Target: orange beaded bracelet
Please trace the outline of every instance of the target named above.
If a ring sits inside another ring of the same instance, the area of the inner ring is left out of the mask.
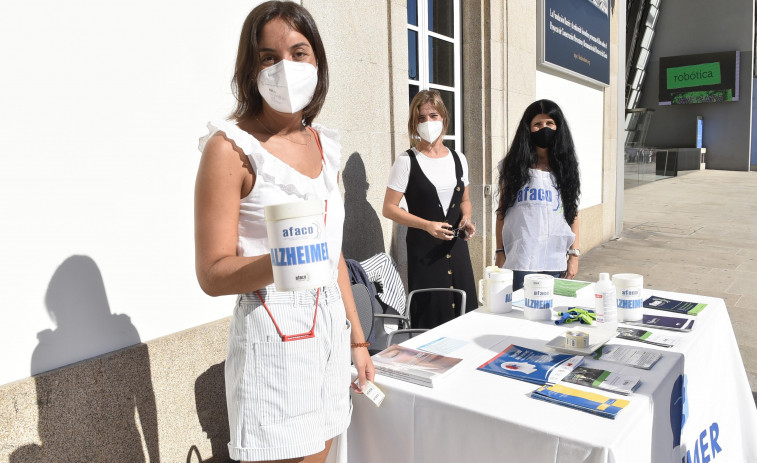
[[[370,346],[370,342],[362,342],[358,343],[351,343],[351,348],[357,348],[366,347],[366,348]]]

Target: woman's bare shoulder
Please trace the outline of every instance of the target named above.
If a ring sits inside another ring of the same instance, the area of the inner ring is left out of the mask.
[[[227,137],[225,133],[219,130],[209,137],[204,147],[203,152],[204,155],[209,154],[220,156],[228,156],[237,153],[242,153],[242,150],[237,147],[231,139]]]
[[[216,170],[214,169],[227,170],[237,169],[241,168],[254,175],[254,171],[249,158],[224,132],[218,131],[209,138],[206,143],[203,150],[201,166],[207,169]]]

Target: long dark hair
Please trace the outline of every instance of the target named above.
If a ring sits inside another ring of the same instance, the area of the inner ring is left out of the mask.
[[[540,114],[547,114],[555,121],[557,128],[553,144],[549,149],[548,161],[550,170],[554,174],[563,205],[565,221],[572,226],[578,211],[578,204],[580,193],[580,182],[578,166],[574,145],[567,121],[558,105],[552,101],[544,99],[535,102],[527,107],[520,122],[509,151],[499,165],[499,206],[496,211],[499,218],[504,218],[508,209],[513,205],[520,189],[529,182],[529,170],[538,160],[536,149],[531,140],[530,124],[534,117]]]
[[[303,7],[296,3],[288,1],[268,1],[259,5],[252,10],[244,22],[241,32],[232,87],[237,103],[232,115],[237,121],[258,115],[262,109],[262,98],[257,87],[257,78],[261,68],[258,50],[258,40],[264,26],[270,21],[278,18],[303,35],[309,42],[316,57],[318,81],[312,100],[303,110],[303,123],[310,125],[322,108],[329,86],[328,66],[323,44],[315,22],[309,12]]]

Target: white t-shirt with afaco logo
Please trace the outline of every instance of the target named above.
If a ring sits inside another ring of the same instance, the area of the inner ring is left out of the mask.
[[[530,271],[562,271],[566,269],[566,252],[575,240],[575,236],[564,217],[563,207],[559,192],[555,186],[555,179],[551,172],[529,169],[530,180],[518,193],[514,203],[507,211],[502,230],[503,243],[506,259],[504,268],[513,270]]]

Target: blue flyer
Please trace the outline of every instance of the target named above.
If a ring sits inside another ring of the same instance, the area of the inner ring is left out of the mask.
[[[614,419],[617,414],[630,403],[628,400],[616,399],[591,392],[580,390],[559,384],[557,385],[546,385],[539,388],[531,394],[532,398],[557,404],[584,411],[608,418]]]
[[[559,354],[547,353],[515,345],[510,346],[479,367],[478,370],[538,384],[554,383],[570,372],[583,361],[584,357],[579,355],[575,356],[568,354]]]

